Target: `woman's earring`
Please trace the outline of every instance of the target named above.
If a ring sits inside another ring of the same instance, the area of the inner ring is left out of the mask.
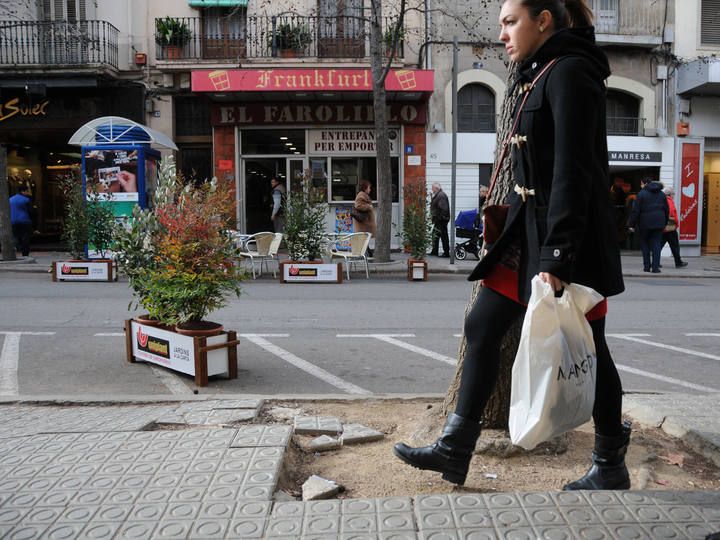
[[[544,32],[545,29],[542,25],[539,29],[539,30],[541,33]]]

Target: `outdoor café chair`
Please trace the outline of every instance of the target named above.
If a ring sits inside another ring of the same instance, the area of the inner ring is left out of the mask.
[[[363,263],[365,266],[366,278],[369,279],[369,269],[366,255],[371,236],[370,232],[357,232],[346,235],[337,237],[330,250],[331,260],[335,258],[342,258],[344,261],[348,281],[350,278],[350,264]],[[349,250],[339,249],[337,245],[342,245],[347,243],[349,246]]]
[[[276,236],[276,233],[267,231],[253,234],[246,238],[244,242],[247,251],[239,251],[240,258],[249,259],[251,264],[253,279],[256,279],[255,268],[255,262],[259,261],[259,270],[258,275],[262,275],[262,268],[264,263],[267,267],[267,261],[275,259],[270,253],[271,247]],[[273,274],[275,277],[275,272],[273,268]]]

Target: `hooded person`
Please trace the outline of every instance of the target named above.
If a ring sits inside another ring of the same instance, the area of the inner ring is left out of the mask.
[[[641,180],[642,188],[635,199],[628,223],[629,228],[638,228],[640,237],[640,245],[643,258],[643,268],[644,272],[660,273],[660,257],[662,246],[662,239],[663,231],[668,222],[670,214],[666,195],[662,191],[663,187],[661,183],[648,178]]]

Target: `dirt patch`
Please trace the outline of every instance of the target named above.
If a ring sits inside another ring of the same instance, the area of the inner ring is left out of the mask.
[[[387,434],[384,440],[365,444],[346,446],[339,450],[322,453],[307,453],[300,448],[312,437],[294,436],[286,458],[285,471],[278,488],[296,497],[301,496],[301,484],[313,473],[345,486],[340,498],[404,496],[429,493],[447,493],[460,490],[475,492],[538,491],[559,490],[566,482],[579,478],[587,470],[593,443],[592,425],[588,424],[530,453],[509,446],[504,432],[484,430],[479,446],[491,449],[474,456],[465,486],[460,488],[442,480],[438,473],[417,470],[401,462],[392,454],[392,446],[398,441],[419,444],[414,435],[429,409],[440,406],[440,401],[419,400],[410,401],[268,402],[261,413],[263,421],[292,423],[284,414],[277,418],[271,414],[273,407],[300,409],[304,415],[337,416],[344,422],[360,423]],[[720,490],[720,470],[712,463],[657,428],[642,428],[636,424],[633,428],[632,441],[626,460],[631,476],[633,489],[669,490]]]

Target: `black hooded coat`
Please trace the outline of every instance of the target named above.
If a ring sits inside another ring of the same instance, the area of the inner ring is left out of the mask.
[[[606,90],[604,82],[611,73],[605,53],[595,45],[593,28],[559,30],[530,58],[520,66],[520,84],[530,83],[549,61],[559,58],[532,90],[522,111],[516,134],[527,138],[511,145],[512,172],[515,185],[535,190],[534,196],[528,196],[526,202],[513,190],[507,198],[510,208],[503,233],[468,277],[471,281],[485,278],[511,245],[519,245],[519,300],[528,303],[531,279],[540,272],[548,272],[568,283],[577,283],[591,287],[606,297],[618,294],[624,290],[619,247],[609,194],[611,182],[609,177],[606,126]]]

